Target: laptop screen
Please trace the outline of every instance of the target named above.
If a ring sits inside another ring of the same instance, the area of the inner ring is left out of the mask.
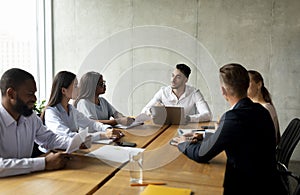
[[[151,114],[152,114],[153,122],[156,124],[172,124],[177,125],[182,124],[186,124],[186,120],[184,116],[184,109],[183,107],[167,106],[152,106],[150,110]]]

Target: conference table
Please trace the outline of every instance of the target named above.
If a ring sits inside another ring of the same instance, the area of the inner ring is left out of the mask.
[[[220,154],[208,163],[198,163],[191,160],[184,155],[180,153],[176,147],[169,144],[170,140],[177,135],[177,128],[190,129],[200,128],[203,125],[214,125],[214,122],[198,123],[190,123],[186,125],[157,125],[150,122],[148,122],[143,125],[132,128],[133,129],[122,130],[125,135],[120,141],[136,142],[138,148],[144,148],[143,175],[144,182],[165,182],[165,186],[187,188],[191,189],[195,195],[200,194],[223,194],[223,181],[226,163],[226,157],[224,153]],[[91,148],[77,151],[72,154],[72,158],[64,169],[53,171],[44,171],[32,173],[24,175],[14,176],[0,179],[0,194],[97,194],[108,195],[112,194],[137,195],[144,190],[145,186],[130,186],[128,163],[123,163],[118,166],[114,166],[98,158],[91,157],[86,155],[90,152],[104,146],[103,144],[93,144]]]

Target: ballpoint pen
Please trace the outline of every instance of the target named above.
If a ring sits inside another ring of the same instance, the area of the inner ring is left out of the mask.
[[[151,184],[152,185],[166,185],[166,183],[162,182],[151,182],[147,183],[133,183],[129,185],[134,186],[146,186]]]

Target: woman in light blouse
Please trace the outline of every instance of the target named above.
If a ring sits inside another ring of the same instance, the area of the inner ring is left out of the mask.
[[[265,86],[264,85],[264,81],[262,75],[258,72],[254,70],[249,70],[248,73],[250,78],[250,82],[247,94],[250,99],[254,102],[260,103],[262,105],[268,110],[270,114],[274,124],[276,132],[276,141],[278,145],[281,136],[280,133],[278,119],[275,107],[274,106],[269,92]]]
[[[106,89],[106,84],[104,79],[103,81],[103,76],[97,72],[91,71],[86,73],[81,77],[80,82],[80,87],[79,94],[74,104],[75,107],[81,112],[85,114],[88,118],[99,121],[105,124],[114,125],[112,126],[119,124],[127,126],[131,124],[135,119],[130,117],[125,116],[114,108],[106,99],[99,96],[105,93]]]
[[[87,118],[84,114],[80,112],[69,103],[70,99],[75,99],[77,96],[77,88],[78,82],[75,74],[67,71],[60,71],[55,77],[52,86],[50,97],[47,105],[44,111],[41,116],[42,120],[46,123],[44,124],[58,134],[63,135],[67,135],[73,137],[79,130],[88,128],[88,132],[92,134],[94,140],[105,138],[109,138],[113,136],[117,136],[120,132],[112,129],[110,125],[106,125],[102,123]]]

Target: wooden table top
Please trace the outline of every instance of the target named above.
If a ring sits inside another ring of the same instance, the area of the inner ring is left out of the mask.
[[[76,192],[78,194],[83,194],[92,193],[95,191],[109,178],[113,176],[118,167],[111,166],[103,161],[98,159],[85,156],[88,153],[103,146],[103,144],[93,144],[90,149],[80,150],[74,153],[71,160],[70,160],[65,168],[61,170],[36,172],[24,175],[13,176],[5,178],[0,178],[0,194],[42,194],[67,194]],[[155,125],[149,122],[145,125],[138,126],[128,130],[123,130],[125,136],[119,140],[122,141],[127,141],[136,142],[138,147],[144,147],[152,141],[164,131],[168,126]],[[141,136],[139,132],[143,132]]]
[[[76,191],[76,193],[81,194],[85,194],[90,191],[94,189],[98,184],[112,173],[116,169],[102,162],[101,160],[80,155],[72,155],[72,159],[68,163],[65,169],[53,171],[42,171],[24,175],[14,176],[9,177],[0,179],[0,194],[68,194]]]
[[[180,152],[178,151],[177,147],[169,145],[169,142],[173,137],[177,135],[177,130],[180,126],[172,125],[150,144],[146,148],[144,152],[143,175],[144,182],[165,182],[167,186],[189,188],[193,191],[195,195],[200,194],[223,194],[223,183],[226,161],[226,156],[224,152],[220,154],[208,163],[198,163],[188,158]],[[95,194],[130,194],[132,195],[139,194],[145,187],[131,187],[129,180],[129,168],[126,164],[115,176],[96,191]],[[198,128],[196,123],[182,128]]]
[[[184,128],[197,128],[203,125],[208,125],[214,123],[195,123],[184,126],[169,125],[161,126],[150,123],[136,127],[132,129],[124,130],[125,137],[121,138],[120,141],[136,142],[138,148],[145,148],[144,155],[144,181],[153,181],[166,182],[167,186],[191,188],[196,194],[222,194],[223,190],[222,186],[226,161],[224,152],[215,158],[208,164],[199,164],[189,159],[184,155],[179,152],[177,148],[169,144],[170,139],[177,135],[177,130],[179,127]],[[64,169],[55,171],[44,171],[23,175],[0,178],[0,194],[68,194],[72,193],[81,194],[139,194],[145,187],[131,187],[129,183],[129,175],[128,166],[116,167],[110,165],[96,158],[85,156],[85,154],[96,149],[103,146],[102,144],[93,144],[92,148],[78,151],[72,155],[72,158]]]

